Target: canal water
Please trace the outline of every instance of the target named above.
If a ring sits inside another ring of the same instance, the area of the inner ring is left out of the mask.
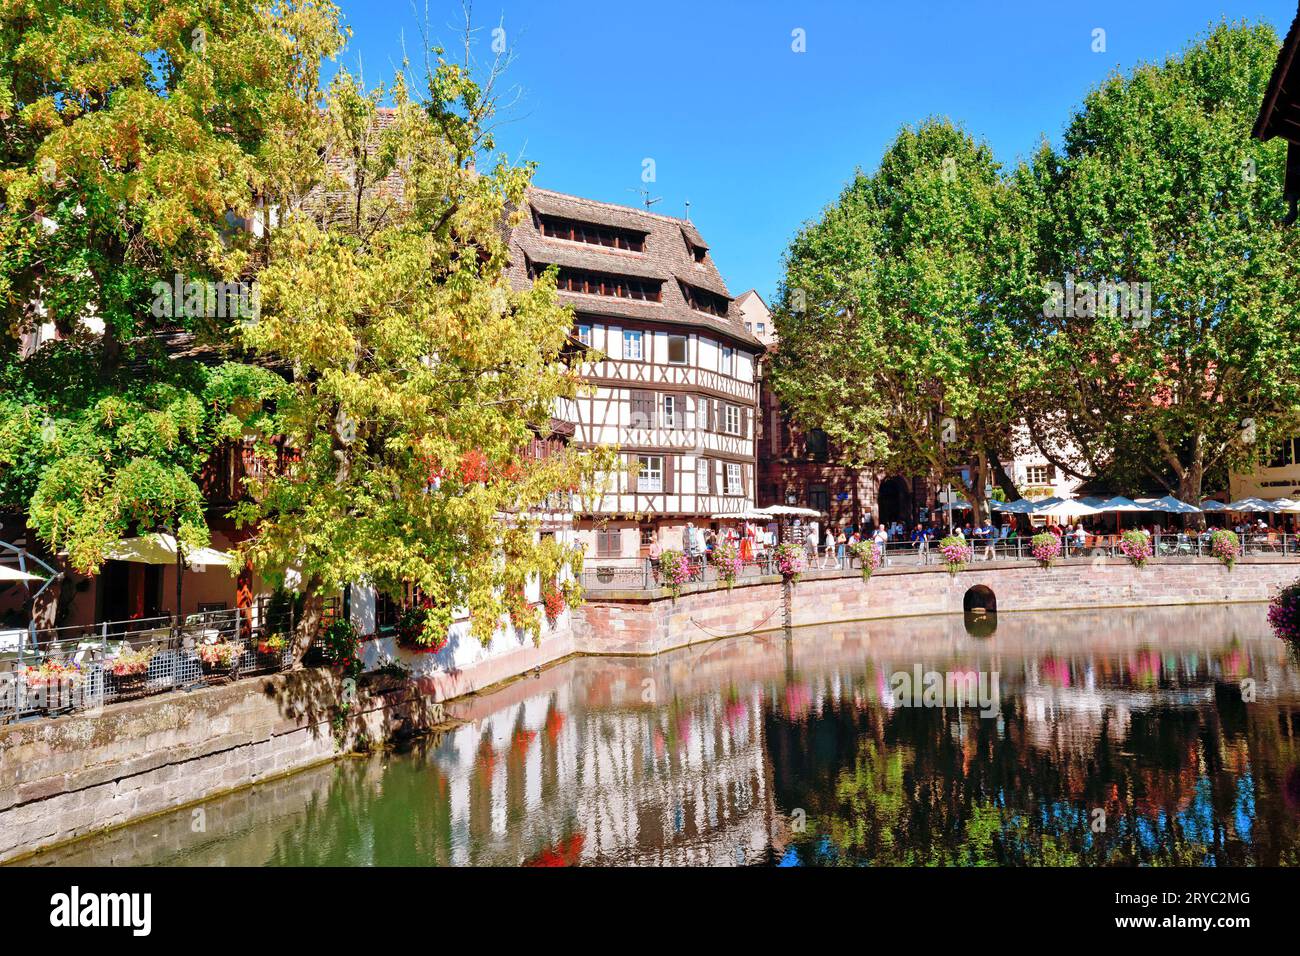
[[[140,865],[710,865],[1073,864],[1271,865],[1300,863],[1300,657],[1268,630],[1263,605],[1006,614],[994,622],[937,617],[823,626],[716,641],[651,658],[580,658],[451,707],[463,725],[402,751],[348,759],[64,847],[30,861],[37,864]]]

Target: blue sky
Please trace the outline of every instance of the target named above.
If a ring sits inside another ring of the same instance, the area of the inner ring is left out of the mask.
[[[999,160],[1009,164],[1030,153],[1044,135],[1056,142],[1086,92],[1112,72],[1173,54],[1220,19],[1270,22],[1281,36],[1297,12],[1295,0],[1127,0],[1123,2],[799,2],[668,0],[641,3],[586,0],[477,0],[472,10],[480,59],[490,61],[491,30],[501,25],[516,57],[507,80],[522,92],[498,133],[498,145],[513,158],[538,162],[537,185],[616,203],[637,204],[644,159],[655,160],[654,211],[682,216],[686,202],[734,296],[753,286],[767,299],[779,280],[783,252],[795,231],[836,197],[856,168],[872,170],[901,125],[944,114],[990,142]],[[405,49],[417,59],[425,7],[406,0],[340,0],[354,36],[343,63],[362,66],[368,82],[390,79]],[[426,0],[431,36],[457,49],[462,15],[459,0]],[[1093,52],[1095,29],[1105,30],[1105,52]],[[793,52],[795,29],[804,30],[806,51]]]

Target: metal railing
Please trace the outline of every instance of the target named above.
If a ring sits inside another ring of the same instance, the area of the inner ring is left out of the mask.
[[[277,671],[293,662],[290,642],[280,649],[259,649],[265,633],[252,627],[246,611],[236,608],[187,615],[179,624],[172,616],[53,628],[0,632],[0,723],[35,716],[51,716],[78,710],[92,710],[107,703],[231,680],[244,675]],[[203,661],[217,645],[235,645],[222,660]]]
[[[580,580],[584,590],[591,592],[622,590],[650,590],[662,586],[662,580],[653,562],[641,558],[636,562],[585,566]],[[1013,538],[967,539],[973,551],[973,563],[992,562],[1033,562],[1031,535]],[[943,564],[943,559],[938,547],[939,537],[926,542],[890,541],[883,545],[883,567],[920,567]],[[1243,557],[1279,557],[1300,560],[1300,535],[1277,532],[1240,534],[1239,539]],[[1152,535],[1153,558],[1213,557],[1210,534],[1188,532]],[[1103,557],[1124,558],[1118,534],[1087,534],[1081,542],[1072,535],[1063,539],[1061,557],[1070,559]],[[861,571],[861,562],[846,549],[842,553],[838,548],[830,556],[821,548],[813,555],[806,553],[805,571]],[[690,558],[692,572],[691,583],[715,583],[722,579],[717,569],[706,557]],[[756,560],[746,563],[739,579],[777,573],[770,554],[760,554]]]

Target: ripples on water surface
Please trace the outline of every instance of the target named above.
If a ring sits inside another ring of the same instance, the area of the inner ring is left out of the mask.
[[[992,637],[972,637],[959,617],[941,617],[827,626],[710,643],[650,658],[579,658],[450,709],[465,725],[404,752],[350,759],[208,802],[204,833],[193,833],[191,809],[74,844],[34,862],[77,864],[502,865],[703,864],[1074,864],[1279,865],[1300,861],[1300,668],[1295,650],[1269,634],[1263,605],[1003,615]],[[999,672],[999,716],[984,720],[975,709],[896,707],[889,695],[890,674],[922,670]],[[1242,680],[1255,681],[1255,703],[1243,703]],[[1105,811],[1105,832],[1094,832],[1097,808]]]

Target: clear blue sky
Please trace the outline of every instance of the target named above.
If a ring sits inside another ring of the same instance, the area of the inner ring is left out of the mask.
[[[988,140],[1003,164],[1028,155],[1044,135],[1056,142],[1085,93],[1114,70],[1165,58],[1221,19],[1270,22],[1281,36],[1296,13],[1296,0],[1124,0],[1120,2],[940,2],[936,0],[865,2],[658,0],[649,3],[582,0],[479,0],[472,6],[479,58],[490,61],[491,30],[501,24],[517,56],[508,78],[523,94],[498,133],[499,145],[515,158],[538,162],[537,185],[611,202],[637,204],[643,158],[656,160],[655,211],[682,216],[686,200],[734,296],[753,286],[768,299],[779,279],[782,254],[795,230],[833,200],[857,167],[872,170],[901,125],[944,114]],[[389,80],[405,48],[416,60],[423,12],[407,0],[340,0],[355,35],[343,63],[363,66],[367,81]],[[460,3],[455,0],[426,0],[432,36],[459,50]],[[792,52],[792,30],[805,30],[806,53]],[[1105,52],[1092,52],[1095,28],[1105,29]]]

